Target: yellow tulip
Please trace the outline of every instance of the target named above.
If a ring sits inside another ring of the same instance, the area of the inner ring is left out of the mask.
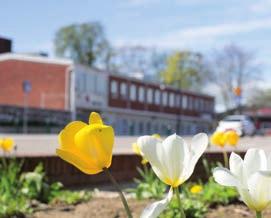
[[[239,135],[235,132],[237,131],[230,130],[228,132],[227,130],[224,134],[224,140],[226,143],[227,144],[232,146],[236,146],[237,145],[239,140]]]
[[[5,139],[0,139],[0,143],[1,147],[2,148],[4,152],[11,152],[14,147],[15,144],[13,139],[11,138],[3,138]]]
[[[142,156],[142,159],[141,164],[147,164],[148,162],[149,161],[145,158],[144,158],[141,150],[139,145],[137,143],[133,143],[132,146],[132,148],[135,154]],[[155,134],[151,135],[151,136],[157,139],[161,139],[161,136],[158,134]]]
[[[210,139],[211,144],[221,147],[224,147],[226,142],[225,140],[224,133],[225,132],[217,131],[215,132],[214,132]]]
[[[198,193],[202,192],[203,189],[201,185],[195,185],[191,187],[190,192],[194,194],[198,194]]]
[[[114,129],[110,126],[104,125],[102,120],[99,114],[95,112],[91,112],[89,119],[89,124],[79,121],[74,121],[70,123],[60,132],[59,137],[59,141],[60,147],[56,151],[57,155],[63,159],[76,167],[83,172],[87,174],[96,174],[100,172],[105,168],[109,168],[111,164],[112,158],[112,152],[114,141]]]

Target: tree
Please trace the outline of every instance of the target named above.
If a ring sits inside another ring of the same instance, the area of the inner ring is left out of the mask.
[[[258,108],[265,107],[271,107],[271,89],[265,89],[267,90],[259,89],[255,89],[251,94],[248,99],[248,105],[254,107]]]
[[[209,63],[209,80],[219,88],[224,105],[227,110],[236,106],[235,99],[236,96],[234,96],[233,91],[237,87],[241,89],[242,93],[246,91],[246,83],[256,78],[256,76],[259,72],[259,67],[256,63],[254,54],[243,49],[235,45],[231,44],[226,46],[220,51],[215,51],[214,55]]]
[[[201,86],[204,80],[204,65],[202,57],[199,53],[185,52],[175,52],[167,58],[167,62],[165,68],[160,74],[161,79],[165,84],[173,86],[177,88],[187,89],[194,90],[198,90]]]
[[[165,59],[166,54],[162,52],[158,51],[154,48],[139,46],[123,46],[114,49],[113,54],[110,60],[110,72],[116,72],[128,75],[132,74],[137,73],[144,75],[156,75],[156,71],[161,71],[164,66],[166,57]]]
[[[94,63],[99,65],[106,64],[108,61],[110,51],[110,47],[108,42],[105,37],[104,33],[103,28],[98,22],[89,22],[91,23],[74,24],[63,27],[58,30],[56,34],[54,42],[56,55],[62,57],[71,58],[77,63],[85,64],[93,67]]]

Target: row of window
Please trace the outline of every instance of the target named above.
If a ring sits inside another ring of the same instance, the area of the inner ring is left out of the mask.
[[[120,87],[118,90],[118,82],[113,80],[112,79],[110,86],[110,90],[112,98],[116,98],[116,99],[120,98],[125,100],[128,99],[132,101],[138,101],[142,103],[146,102],[149,104],[168,106],[174,108],[178,108],[180,107],[184,109],[196,110],[203,111],[212,111],[213,107],[212,102],[201,98],[191,97],[193,96],[182,95],[167,91],[163,91],[158,89],[148,88],[141,86],[136,86],[134,83],[129,86],[124,82],[120,82]]]
[[[177,131],[176,122],[175,124],[171,123],[172,124],[158,123],[154,123],[150,121],[139,121],[139,122],[131,120],[125,119],[118,119],[116,122],[111,124],[114,126],[115,133],[118,135],[139,135],[152,134],[157,133],[161,135],[169,135],[176,132]],[[205,123],[199,123],[183,121],[180,124],[179,130],[178,134],[185,135],[195,134],[195,133],[203,131],[204,132],[208,132],[209,130],[209,125]]]

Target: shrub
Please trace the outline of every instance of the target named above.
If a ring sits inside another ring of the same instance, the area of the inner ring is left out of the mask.
[[[186,215],[186,217],[193,218],[203,218],[205,215],[208,209],[208,206],[202,202],[198,200],[194,199],[183,198],[182,202],[181,202],[185,213]],[[181,217],[177,200],[174,195],[174,197],[168,207],[159,217],[162,218],[177,218]]]
[[[8,159],[2,158],[0,166],[0,217],[4,217],[21,216],[32,212],[31,204],[32,200],[36,200],[40,202],[46,203],[50,203],[75,204],[84,201],[89,200],[91,196],[89,192],[80,191],[72,191],[64,190],[62,183],[57,182],[50,184],[45,174],[42,164],[38,164],[32,172],[21,173],[23,163],[21,160],[20,162],[15,159]]]
[[[200,183],[202,182],[194,183],[188,182],[181,185],[181,193],[182,197],[181,200],[187,217],[192,218],[202,218],[206,213],[209,207],[215,206],[219,204],[227,204],[237,200],[238,198],[238,194],[234,188],[227,187],[219,185],[214,180],[211,176],[206,183]],[[140,179],[135,179],[136,184],[136,188],[128,190],[133,193],[134,193],[137,199],[161,199],[164,197],[167,186],[158,179],[152,170],[144,166],[143,171],[142,169],[138,169],[140,175]],[[168,207],[160,217],[165,218],[179,217],[179,209],[177,201],[174,196],[171,202]],[[206,164],[207,170],[209,168]]]
[[[135,194],[135,196],[138,200],[145,199],[158,199],[163,198],[165,192],[167,188],[167,187],[163,182],[158,179],[154,173],[151,168],[148,168],[145,164],[143,170],[139,168],[136,169],[139,173],[141,177],[140,179],[134,179],[134,180],[136,184],[136,188],[130,189],[128,189],[128,191]]]

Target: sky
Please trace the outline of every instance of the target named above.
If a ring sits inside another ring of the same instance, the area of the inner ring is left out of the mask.
[[[29,52],[44,51],[54,56],[53,41],[55,33],[60,27],[74,23],[93,21],[98,21],[104,26],[106,35],[113,46],[131,45],[139,45],[150,46],[165,49],[187,49],[209,54],[215,49],[218,49],[229,43],[234,43],[256,54],[257,60],[263,67],[262,74],[264,78],[262,86],[271,86],[271,37],[271,0],[166,0],[96,0],[82,0],[78,1],[72,0],[48,0],[44,1],[30,0],[21,1],[15,0],[4,1],[0,0],[0,35],[14,40],[14,52]],[[270,84],[265,82],[270,80]]]

